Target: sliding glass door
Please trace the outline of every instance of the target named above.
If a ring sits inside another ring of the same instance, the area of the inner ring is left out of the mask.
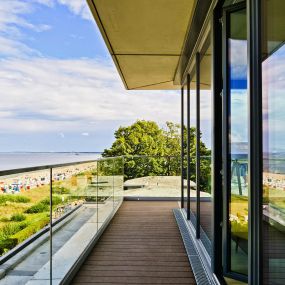
[[[188,163],[187,170],[189,194],[190,198],[188,217],[192,224],[197,238],[201,240],[209,256],[212,254],[211,242],[212,236],[212,220],[213,214],[211,180],[211,166],[212,130],[211,132],[212,124],[212,71],[211,67],[212,63],[212,50],[210,32],[201,45],[191,66],[191,70],[187,77],[187,103],[188,112],[187,117],[190,122],[187,122],[188,140]]]
[[[224,130],[223,136],[224,142],[224,151],[223,155],[224,167],[224,239],[225,241],[223,250],[224,254],[224,274],[246,280],[248,272],[248,118],[247,65],[247,34],[246,9],[243,3],[242,3],[225,8],[223,20],[224,24],[224,36],[223,40],[224,52],[224,89],[223,94],[224,120],[223,118]]]
[[[262,44],[263,61],[262,62],[262,88],[263,110],[263,268],[263,276],[264,284],[285,284],[285,111],[285,101],[284,97],[285,83],[285,23],[284,19],[285,1],[275,0],[262,0],[264,13],[263,17]]]

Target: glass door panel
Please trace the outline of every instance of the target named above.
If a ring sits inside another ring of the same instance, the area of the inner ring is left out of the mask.
[[[263,0],[264,18],[262,36],[263,48],[262,77],[263,115],[263,241],[263,284],[285,284],[285,127],[284,123],[285,119],[285,102],[284,98],[285,78],[285,24],[284,17],[285,1],[275,0]]]
[[[225,202],[227,211],[226,218],[226,246],[224,249],[226,258],[225,263],[226,272],[231,274],[234,273],[242,277],[248,275],[248,185],[247,181],[248,175],[248,112],[247,108],[248,104],[247,83],[247,38],[246,15],[246,9],[239,4],[233,6],[226,10],[224,19],[226,23],[225,27],[226,31],[225,44],[225,61],[226,71],[224,75],[226,79],[225,90],[226,102],[225,107],[226,109],[224,121],[226,125],[226,134],[225,136],[227,153],[224,158],[226,161],[226,182],[225,189],[227,198]]]
[[[212,135],[212,86],[211,82],[212,48],[211,43],[209,38],[204,45],[201,53],[200,72],[200,166],[200,213],[201,235],[201,239],[210,256],[211,254],[212,226],[212,215],[213,211],[212,198],[211,175],[211,163],[212,165],[211,157]],[[203,233],[205,233],[206,237],[203,237]]]

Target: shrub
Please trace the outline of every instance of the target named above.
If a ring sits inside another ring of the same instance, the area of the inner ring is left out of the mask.
[[[62,186],[56,186],[54,187],[53,187],[52,191],[54,192],[52,193],[59,194],[70,194],[70,190],[69,189]]]
[[[0,220],[2,222],[8,222],[11,220],[7,217],[2,217]]]
[[[13,214],[10,219],[11,221],[15,221],[20,222],[25,220],[26,218],[26,216],[20,213],[15,213],[17,214]]]
[[[26,203],[30,202],[30,198],[26,197],[26,196],[11,194],[2,194],[4,195],[0,195],[0,204],[4,204],[7,202],[24,203]]]
[[[40,230],[44,227],[49,223],[49,217],[47,216],[45,217],[41,217],[41,219],[35,221],[28,226],[24,229],[18,232],[11,237],[11,238],[16,240],[18,245],[21,241],[22,242]]]
[[[57,205],[62,203],[62,198],[59,196],[53,196],[52,199],[52,205]]]
[[[50,204],[50,200],[48,197],[44,199],[39,202],[38,204],[41,204],[49,206]]]
[[[27,209],[25,212],[29,214],[36,213],[40,213],[44,212],[49,211],[50,200],[49,197],[47,197],[36,204]],[[62,201],[61,197],[57,196],[53,196],[52,198],[52,202],[53,206],[55,206],[61,203]]]
[[[3,240],[16,233],[20,231],[26,227],[27,227],[28,223],[24,222],[20,223],[10,223],[4,226],[0,229],[0,240]]]
[[[53,196],[52,199],[52,205],[57,205],[61,203],[62,201],[61,197],[57,196]],[[48,198],[46,198],[42,200],[38,203],[40,203],[46,205],[48,205],[49,207],[50,203],[50,199]]]
[[[27,209],[25,212],[29,214],[37,213],[41,213],[49,210],[49,206],[50,205],[46,204],[40,202],[36,204]]]
[[[0,240],[0,255],[2,255],[3,254],[17,245],[17,239],[10,238],[6,238],[8,239]]]

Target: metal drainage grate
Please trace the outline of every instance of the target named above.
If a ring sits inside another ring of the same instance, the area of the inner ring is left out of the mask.
[[[211,245],[211,242],[204,230],[203,231],[202,227],[200,227],[200,238],[205,248],[206,248],[207,252],[212,259]]]
[[[211,242],[202,227],[200,227],[200,238],[202,242],[210,257],[212,256],[211,249]],[[195,228],[196,226],[196,217],[190,209],[190,219],[192,222],[194,226]]]
[[[173,212],[179,228],[183,241],[188,257],[189,261],[191,265],[196,282],[198,285],[202,285],[213,284],[210,280],[203,265],[200,257],[193,242],[193,240],[188,230],[183,217],[179,209],[174,209]]]

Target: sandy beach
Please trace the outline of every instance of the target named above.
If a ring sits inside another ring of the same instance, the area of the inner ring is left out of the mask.
[[[0,185],[1,189],[0,193],[12,193],[30,190],[30,189],[44,185],[50,184],[51,179],[50,174],[50,169],[45,170],[41,170],[32,172],[27,172],[20,174],[5,176],[0,177]],[[59,181],[67,179],[82,172],[90,171],[96,169],[96,164],[92,163],[85,163],[63,167],[52,169],[52,181]]]

